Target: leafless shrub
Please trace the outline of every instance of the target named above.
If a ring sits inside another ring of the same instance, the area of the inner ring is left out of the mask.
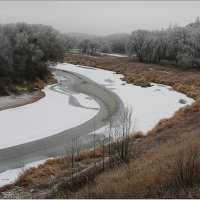
[[[200,181],[200,161],[199,152],[200,154],[199,147],[198,148],[197,144],[191,144],[185,149],[181,149],[177,154],[175,158],[174,168],[173,168],[175,179],[176,185],[182,187],[180,186],[187,187],[191,187],[191,186],[199,181]]]
[[[73,176],[75,172],[76,174],[75,161],[75,156],[79,156],[80,152],[81,145],[81,141],[79,137],[75,138],[73,138],[69,144],[67,144],[66,148],[66,152],[71,163],[71,176],[70,176],[73,183]]]

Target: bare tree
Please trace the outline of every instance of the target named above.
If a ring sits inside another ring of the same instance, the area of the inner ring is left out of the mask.
[[[75,156],[78,156],[80,152],[81,146],[81,141],[79,137],[75,137],[77,138],[73,138],[70,143],[67,144],[66,148],[66,152],[69,157],[71,165],[71,171],[70,175],[71,174],[70,176],[73,183],[73,176],[75,172],[76,174],[77,170],[75,168]]]
[[[119,127],[118,134],[120,135],[118,140],[118,149],[121,145],[121,151],[118,150],[118,154],[123,162],[128,162],[129,160],[129,140],[130,134],[132,134],[134,130],[134,124],[132,118],[133,109],[131,107],[127,107],[121,115],[119,121]]]
[[[96,167],[96,125],[94,121],[94,125],[93,123],[94,127],[93,134],[93,156],[94,164]]]

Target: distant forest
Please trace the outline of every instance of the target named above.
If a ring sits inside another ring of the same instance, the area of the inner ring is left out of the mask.
[[[133,31],[129,37],[129,40],[127,44],[127,53],[130,55],[135,52],[139,61],[144,62],[158,63],[162,60],[169,60],[174,61],[177,65],[189,67],[200,67],[200,22],[198,17],[196,22],[190,24],[185,27],[174,26],[174,28],[170,27],[166,30],[156,31],[149,31],[143,30]]]
[[[81,53],[94,55],[99,52],[106,53],[113,53],[126,54],[130,56],[135,55],[139,61],[147,63],[158,63],[164,60],[171,61],[179,66],[192,67],[200,67],[200,22],[198,17],[195,22],[188,25],[184,27],[177,26],[171,27],[165,30],[157,30],[153,31],[141,30],[134,31],[130,34],[118,34],[106,36],[96,36],[80,34],[65,34],[63,35],[65,43],[64,43],[66,52],[72,49],[78,49]]]
[[[195,22],[183,27],[176,26],[163,30],[157,30],[153,31],[141,30],[134,31],[130,34],[117,34],[106,36],[97,36],[81,34],[63,34],[56,30],[50,26],[30,24],[20,23],[14,24],[0,25],[0,82],[4,79],[10,79],[14,83],[19,83],[23,81],[35,80],[36,78],[43,79],[48,72],[48,61],[62,61],[65,52],[74,51],[74,50],[84,54],[95,55],[99,55],[99,53],[111,53],[126,54],[131,57],[135,56],[139,61],[147,63],[158,63],[164,60],[171,61],[178,66],[193,67],[200,67],[200,22],[198,17]]]

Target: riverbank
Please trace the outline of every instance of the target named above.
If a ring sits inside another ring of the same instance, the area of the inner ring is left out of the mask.
[[[8,80],[1,80],[0,82],[1,86],[0,91],[0,111],[12,108],[14,108],[33,103],[41,99],[45,96],[45,93],[41,91],[46,86],[50,84],[54,84],[58,82],[57,81],[53,76],[50,71],[49,72],[44,79],[45,80],[38,79],[29,82],[25,81],[19,84],[12,83],[12,81]]]
[[[37,101],[45,96],[45,93],[41,91],[34,91],[36,92],[28,93],[24,93],[20,95],[14,95],[0,97],[0,112],[1,110],[5,110],[7,109],[19,107],[24,105],[33,103]]]
[[[200,116],[199,107],[199,84],[200,72],[193,70],[189,70],[179,69],[154,65],[142,64],[128,58],[117,58],[105,57],[93,58],[81,55],[69,54],[65,62],[70,62],[75,64],[91,66],[115,71],[124,75],[124,80],[132,80],[144,87],[150,86],[148,82],[155,82],[161,84],[167,84],[178,90],[183,91],[189,96],[194,98],[196,102],[179,110],[172,118],[163,120],[152,130],[144,137],[136,142],[131,143],[130,148],[130,162],[116,167],[98,176],[90,183],[86,183],[84,187],[75,192],[66,193],[64,189],[55,195],[54,198],[180,198],[187,197],[198,198],[200,193],[198,184],[199,176],[199,148],[200,144],[199,137],[200,124],[199,120]],[[42,175],[46,169],[50,175],[49,177],[59,176],[57,169],[49,167],[53,163],[57,166],[65,166],[63,159],[55,161],[49,162],[48,169],[43,166],[40,167]],[[32,177],[31,181],[35,181],[39,180],[38,171],[34,169],[35,173],[29,172],[25,178]],[[86,151],[86,159],[83,158],[84,162],[89,162],[90,157],[92,160],[94,155],[88,156]],[[188,171],[192,173],[188,176],[184,176],[182,180],[179,175],[188,173]],[[35,189],[35,194],[41,189]],[[77,160],[77,164],[80,165],[80,160]],[[193,164],[190,165],[192,159]],[[46,190],[50,189],[47,186]]]

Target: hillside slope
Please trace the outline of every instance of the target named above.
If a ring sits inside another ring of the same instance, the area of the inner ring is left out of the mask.
[[[138,63],[137,61],[127,58],[117,58],[105,57],[93,58],[85,56],[81,56],[76,54],[66,54],[65,61],[70,63],[90,66],[112,70],[124,74],[126,81],[137,85],[148,86],[149,82],[153,82],[172,86],[172,88],[194,98],[196,101],[192,106],[188,106],[178,111],[171,119],[162,120],[154,129],[149,132],[147,136],[138,142],[131,145],[131,159],[129,164],[125,164],[96,177],[95,180],[76,192],[71,194],[70,198],[200,198],[200,178],[199,174],[200,170],[200,140],[199,136],[200,126],[200,71],[172,67]],[[64,193],[60,193],[57,197],[61,198],[66,197]]]

